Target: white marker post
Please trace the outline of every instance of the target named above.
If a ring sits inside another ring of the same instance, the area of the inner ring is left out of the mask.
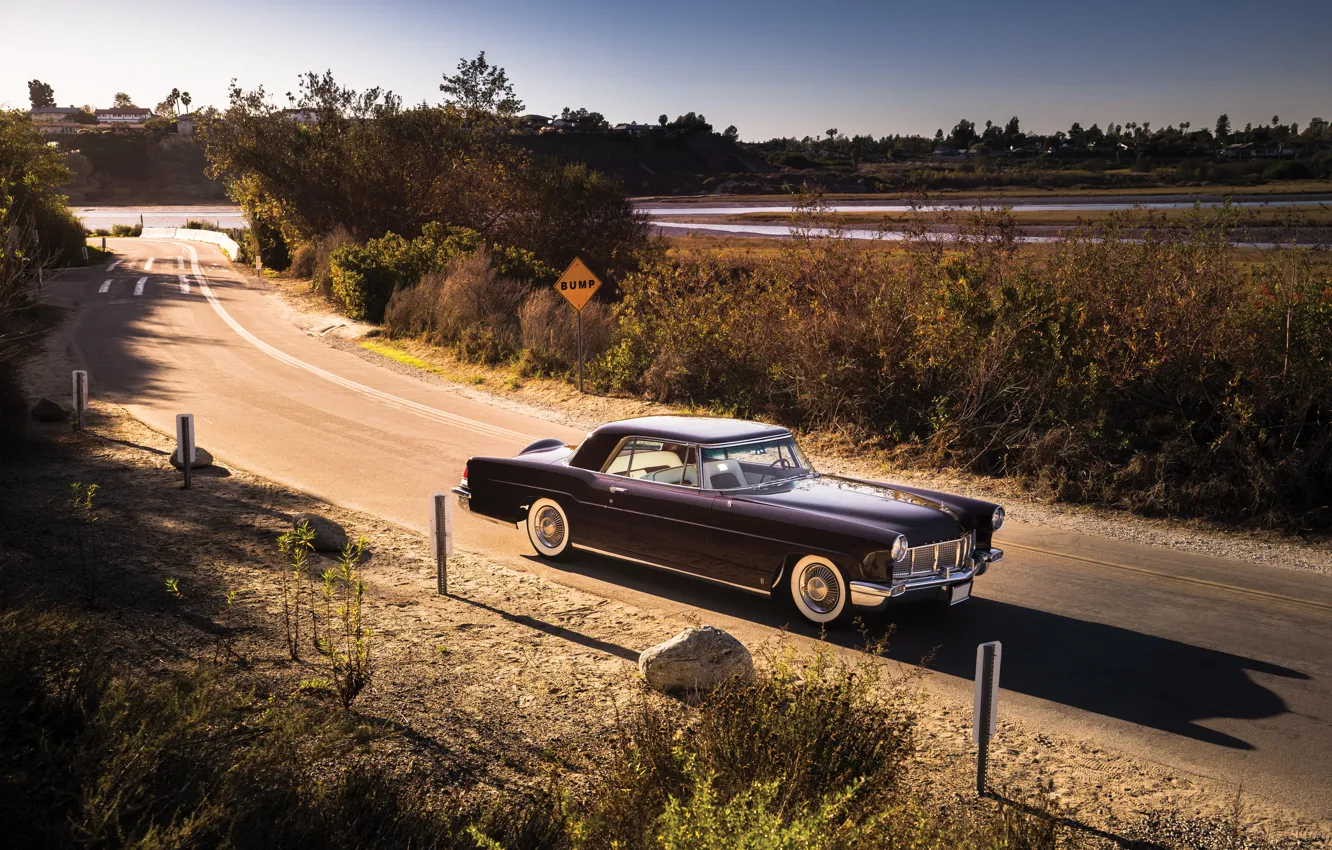
[[[82,431],[84,423],[84,413],[87,409],[88,389],[88,376],[86,370],[74,370],[72,374],[72,386],[73,406],[76,418],[75,423],[76,430]]]
[[[973,717],[973,742],[978,746],[976,784],[978,796],[985,796],[989,741],[997,733],[997,703],[1002,643],[996,641],[980,644],[977,649],[977,658],[975,684],[975,699]]]
[[[191,489],[192,467],[196,459],[194,420],[192,414],[178,414],[176,418],[177,436],[177,456],[180,460],[184,477],[183,489]]]
[[[86,243],[82,248],[82,255],[85,267],[89,262],[89,258],[88,249]]]
[[[453,500],[449,494],[437,493],[431,496],[430,521],[430,538],[431,548],[436,558],[437,570],[437,593],[442,596],[448,595],[447,578],[447,565],[452,553],[453,543]]]

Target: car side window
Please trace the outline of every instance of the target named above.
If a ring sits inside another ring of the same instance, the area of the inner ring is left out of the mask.
[[[686,486],[697,487],[697,449],[692,446],[668,443],[640,438],[630,438],[624,442],[603,471],[609,474],[632,478]]]

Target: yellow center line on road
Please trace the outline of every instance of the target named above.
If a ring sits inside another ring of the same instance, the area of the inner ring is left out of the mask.
[[[1112,569],[1125,571],[1181,583],[1221,590],[1314,609],[1315,610],[1332,612],[1332,603],[1302,598],[1163,571],[1094,559],[1042,548],[1005,541],[1007,547]]]

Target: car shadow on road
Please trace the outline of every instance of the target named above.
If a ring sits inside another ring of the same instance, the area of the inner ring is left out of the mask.
[[[1308,681],[1308,674],[1279,665],[1122,628],[976,596],[964,604],[951,608],[931,603],[894,606],[882,614],[865,616],[865,632],[852,628],[829,631],[824,637],[831,643],[853,649],[865,649],[866,641],[889,636],[887,657],[915,665],[928,657],[928,669],[969,680],[974,677],[976,645],[993,639],[1004,642],[1002,685],[1006,690],[1228,748],[1252,750],[1250,742],[1199,724],[1209,718],[1255,720],[1281,715],[1289,709],[1280,695],[1250,678],[1251,672]],[[819,632],[770,599],[712,583],[582,551],[575,559],[559,564],[559,568],[701,609],[817,638]]]

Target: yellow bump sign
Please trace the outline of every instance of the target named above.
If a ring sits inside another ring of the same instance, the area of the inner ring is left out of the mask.
[[[571,304],[575,310],[580,312],[600,286],[602,282],[587,267],[579,258],[575,258],[568,268],[554,285],[555,290]]]

